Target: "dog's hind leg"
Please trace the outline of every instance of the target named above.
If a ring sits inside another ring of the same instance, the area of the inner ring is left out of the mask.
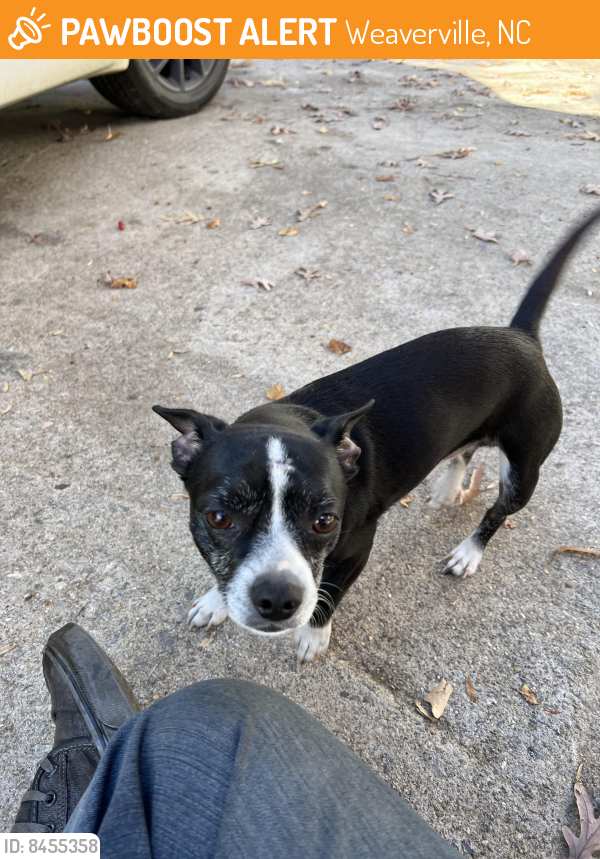
[[[437,510],[449,505],[455,500],[460,490],[467,466],[472,456],[474,451],[468,451],[453,458],[444,473],[439,477],[434,486],[428,504],[430,508]]]
[[[538,482],[540,461],[537,457],[532,462],[520,454],[510,459],[501,449],[500,454],[500,485],[498,499],[486,513],[475,531],[450,553],[450,558],[444,572],[459,576],[470,576],[475,572],[488,542],[505,521],[508,516],[521,510],[529,501]]]

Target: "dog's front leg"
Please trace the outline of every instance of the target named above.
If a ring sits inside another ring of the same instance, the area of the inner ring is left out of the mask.
[[[377,524],[373,524],[361,535],[367,540],[361,540],[362,547],[360,552],[340,562],[336,562],[326,559],[322,580],[318,592],[318,600],[313,614],[308,623],[294,631],[292,639],[292,646],[297,652],[297,663],[309,662],[316,659],[328,649],[330,639],[333,613],[344,595],[363,570],[368,560]]]

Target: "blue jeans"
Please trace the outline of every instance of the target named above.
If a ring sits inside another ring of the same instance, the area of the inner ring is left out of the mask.
[[[102,859],[326,859],[456,859],[460,855],[428,826],[383,780],[310,715],[279,693],[252,682],[224,679],[199,682],[161,700],[128,721],[112,739],[85,794],[69,822],[67,832],[97,832],[101,841]]]

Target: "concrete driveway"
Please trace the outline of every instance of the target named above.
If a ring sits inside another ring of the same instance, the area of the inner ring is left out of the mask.
[[[440,560],[473,529],[491,495],[437,514],[425,507],[431,478],[383,518],[368,567],[335,617],[331,648],[318,663],[298,669],[288,642],[256,639],[227,621],[208,648],[198,650],[205,634],[186,630],[189,602],[212,584],[187,530],[187,503],[168,455],[174,432],[150,410],[153,404],[191,406],[229,420],[258,403],[277,382],[287,391],[433,329],[474,324],[506,324],[534,271],[568,229],[600,200],[579,190],[600,183],[600,121],[511,106],[464,78],[388,63],[262,61],[232,71],[217,98],[200,115],[164,123],[121,116],[83,81],[1,112],[0,179],[0,370],[1,564],[0,645],[17,645],[1,658],[1,830],[7,828],[53,733],[39,655],[48,633],[71,619],[83,624],[121,667],[144,705],[204,677],[240,677],[266,683],[299,702],[351,747],[465,856],[549,858],[566,853],[559,827],[579,825],[571,787],[578,767],[591,795],[600,803],[600,558],[566,552],[549,563],[550,552],[563,545],[599,548],[600,233],[591,234],[573,257],[542,326],[546,358],[563,396],[565,427],[529,506],[494,538],[475,577],[462,582],[440,575]],[[418,713],[413,703],[443,678],[455,687],[442,720],[434,726]],[[136,277],[137,289],[111,290],[97,279],[109,270],[111,277]],[[497,455],[485,450],[471,464],[485,463],[484,486],[497,479]],[[256,276],[277,284],[269,293],[241,283]],[[513,265],[509,252],[525,248],[534,265]],[[344,356],[328,351],[331,336],[353,346]],[[497,233],[498,243],[474,240],[472,228]],[[437,156],[463,147],[477,147],[460,159]],[[297,214],[325,201],[315,216],[298,223]],[[249,230],[251,221],[268,215],[273,225]],[[518,691],[527,684],[539,703],[530,705]],[[432,189],[455,195],[436,206]],[[466,695],[465,677],[471,677],[478,700]],[[301,268],[322,274],[309,280],[295,273]]]

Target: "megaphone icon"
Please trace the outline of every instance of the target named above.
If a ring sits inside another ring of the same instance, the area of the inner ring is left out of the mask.
[[[52,25],[43,25],[41,29],[36,22],[29,17],[23,16],[17,19],[15,31],[8,37],[9,44],[16,50],[21,50],[25,45],[30,43],[35,44],[40,42],[42,38],[41,30]],[[36,20],[41,21],[45,16],[45,12]],[[35,14],[35,6],[31,14]]]

